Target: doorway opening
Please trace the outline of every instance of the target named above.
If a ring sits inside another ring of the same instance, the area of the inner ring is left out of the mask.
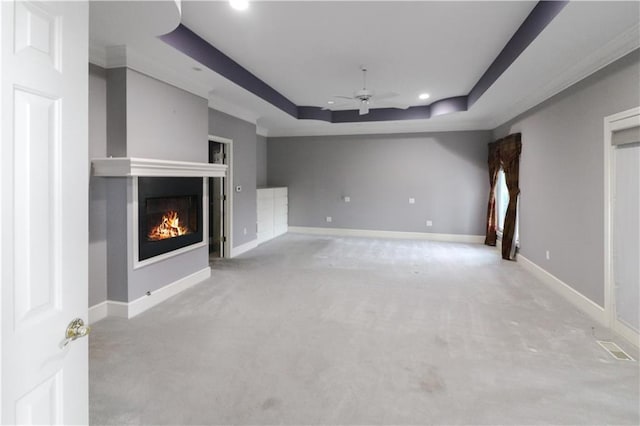
[[[640,209],[640,106],[605,118],[604,123],[605,199],[605,312],[612,329],[638,347],[640,339],[640,323],[638,319],[640,312],[640,268],[637,262],[640,253],[638,216]]]
[[[233,178],[232,169],[232,140],[216,136],[210,135],[208,143],[208,163],[223,164],[228,166],[227,173],[227,177],[221,178],[209,178],[208,186],[209,198],[209,255],[210,259],[231,257],[231,246],[232,237],[231,233],[232,209],[232,182]]]

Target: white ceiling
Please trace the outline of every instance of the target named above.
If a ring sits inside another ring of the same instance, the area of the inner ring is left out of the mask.
[[[182,23],[278,91],[297,105],[325,106],[332,95],[348,95],[361,88],[360,65],[366,65],[369,70],[367,87],[378,92],[396,92],[393,103],[380,102],[375,107],[429,103],[439,99],[467,94],[533,8],[536,2],[442,2],[318,1],[252,2],[248,11],[240,12],[231,9],[226,1],[181,3]],[[334,124],[312,120],[297,120],[167,45],[153,36],[172,30],[176,12],[153,2],[143,3],[145,12],[133,20],[163,22],[141,35],[139,31],[110,31],[108,24],[120,2],[108,2],[112,11],[108,13],[94,1],[91,7],[91,60],[103,66],[128,66],[207,98],[211,106],[258,124],[261,132],[270,136],[406,132],[442,130],[490,129],[517,115],[607,64],[640,46],[640,2],[570,2],[470,110],[424,120],[411,120],[394,122]],[[425,91],[432,95],[428,101],[419,101],[417,95]],[[126,49],[112,49],[108,46],[126,44]],[[199,73],[193,67],[203,68]]]

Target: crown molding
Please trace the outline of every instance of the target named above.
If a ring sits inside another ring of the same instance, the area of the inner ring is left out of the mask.
[[[257,134],[264,137],[268,137],[269,135],[269,130],[259,125],[257,125],[256,128],[256,134]]]
[[[467,120],[459,119],[452,122],[450,121],[439,123],[427,120],[363,123],[358,123],[354,127],[352,122],[343,127],[341,124],[324,124],[318,127],[310,128],[270,128],[268,132],[268,137],[294,137],[317,136],[338,136],[361,135],[398,134],[429,133],[451,131],[466,131],[489,130],[493,129],[487,120],[477,119],[471,119]]]
[[[585,57],[581,61],[574,63],[538,89],[530,92],[531,96],[524,97],[504,108],[500,114],[495,115],[491,122],[495,128],[522,114],[579,82],[640,47],[640,24],[636,24]]]
[[[102,68],[106,68],[106,51],[104,47],[99,45],[95,43],[89,43],[89,62]]]
[[[259,115],[248,109],[239,106],[233,103],[216,96],[215,91],[210,91],[208,97],[208,106],[213,109],[250,123],[256,125]]]

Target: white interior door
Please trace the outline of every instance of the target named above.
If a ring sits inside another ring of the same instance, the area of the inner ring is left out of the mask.
[[[88,4],[84,2],[52,2],[1,1],[0,19],[2,119],[0,160],[1,222],[2,244],[0,248],[2,344],[1,355],[1,418],[3,424],[88,424],[88,339],[78,339],[61,348],[68,325],[73,318],[87,318],[87,242],[88,189],[87,144],[88,48]]]
[[[613,278],[615,289],[615,311],[616,319],[637,332],[640,331],[640,188],[640,143],[618,145],[614,150],[615,163],[614,181],[613,232]]]

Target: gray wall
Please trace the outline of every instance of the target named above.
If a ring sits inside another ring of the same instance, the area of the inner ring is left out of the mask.
[[[265,187],[267,184],[267,138],[258,134],[256,137],[257,140],[256,145],[256,162],[257,166],[256,175],[257,187]]]
[[[90,117],[90,158],[111,155],[202,162],[206,162],[208,155],[208,113],[207,100],[134,71],[124,68],[104,70],[91,64],[89,93]],[[142,296],[147,291],[154,291],[208,266],[208,248],[204,247],[134,270],[127,262],[132,241],[127,240],[127,228],[131,226],[131,180],[123,178],[91,178],[89,211],[90,219],[90,277],[89,306],[108,300],[128,302]]]
[[[105,179],[91,176],[89,184],[89,299],[89,307],[107,299],[107,271],[106,256],[107,251],[106,238],[106,183]],[[104,69],[90,64],[89,71],[89,159],[107,156],[106,103],[106,74]]]
[[[226,138],[233,140],[233,171],[234,186],[241,185],[242,191],[233,193],[233,246],[237,247],[242,244],[252,241],[257,238],[256,231],[257,216],[256,195],[257,171],[256,158],[257,153],[256,142],[257,138],[255,125],[218,111],[209,108],[209,134]],[[247,234],[243,233],[246,228]]]
[[[207,100],[132,70],[128,69],[126,86],[127,94],[127,156],[183,161],[208,162],[208,150],[207,133],[208,129]]]
[[[603,118],[607,116],[640,105],[640,98],[638,85],[640,76],[639,51],[635,51],[510,122],[494,130],[494,139],[515,132],[522,132],[522,151],[520,171],[521,202],[520,209],[520,241],[522,254],[596,303],[604,306],[604,207]],[[545,258],[545,250],[550,250],[550,261]]]
[[[105,70],[107,91],[106,98],[106,106],[107,122],[106,135],[108,143],[107,146],[107,155],[115,157],[127,157],[127,100],[126,98],[127,68],[114,68]],[[92,64],[93,69],[100,68]]]
[[[388,135],[268,138],[268,182],[270,186],[287,186],[289,190],[289,226],[299,226],[477,235],[483,234],[488,188],[487,165],[487,144],[491,139],[491,131],[473,131]],[[433,227],[426,227],[426,220],[433,220]],[[343,201],[344,195],[351,198],[350,204]],[[415,198],[415,204],[408,204],[409,197]],[[325,216],[331,216],[333,221],[327,224]]]

